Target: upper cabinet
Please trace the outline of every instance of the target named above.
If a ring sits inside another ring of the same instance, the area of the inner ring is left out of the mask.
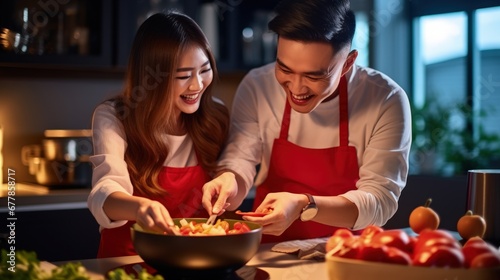
[[[69,68],[92,69],[98,68],[122,71],[126,66],[131,46],[136,30],[145,19],[152,14],[170,9],[176,9],[189,15],[199,23],[210,41],[221,72],[240,71],[275,60],[276,35],[267,32],[267,23],[272,15],[272,10],[278,1],[262,0],[245,1],[241,0],[130,0],[126,1],[114,0],[16,0],[0,2],[0,67],[44,68]]]
[[[2,1],[0,8],[0,64],[5,65],[27,65],[37,67],[50,65],[67,66],[79,66],[106,67],[112,65],[112,26],[113,16],[112,1],[108,0],[41,0],[17,0],[15,1]]]

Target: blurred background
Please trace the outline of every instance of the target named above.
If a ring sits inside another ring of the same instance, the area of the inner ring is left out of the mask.
[[[151,14],[168,9],[177,9],[193,17],[203,28],[216,55],[220,75],[215,94],[230,107],[238,83],[249,69],[275,60],[276,36],[267,30],[267,23],[272,17],[276,0],[48,0],[2,0],[0,4],[0,168],[3,163],[0,181],[6,182],[14,170],[16,183],[31,184],[25,200],[18,200],[26,227],[18,226],[18,237],[26,248],[35,248],[44,258],[55,260],[94,256],[99,236],[96,225],[85,204],[90,185],[91,169],[82,169],[84,191],[58,192],[51,191],[51,183],[37,176],[50,170],[35,169],[32,165],[40,166],[36,161],[49,159],[40,155],[40,148],[70,148],[78,157],[76,162],[86,162],[85,157],[92,153],[88,135],[93,110],[99,103],[121,91],[130,47],[137,28]],[[410,176],[400,202],[401,208],[386,226],[399,227],[406,225],[409,212],[432,195],[434,208],[445,218],[442,226],[454,230],[456,218],[465,213],[466,170],[480,168],[500,168],[500,2],[496,0],[471,1],[467,0],[351,0],[351,6],[358,18],[353,48],[359,51],[358,64],[374,68],[387,74],[404,88],[411,100],[413,121],[413,143],[410,161]],[[45,234],[36,240],[54,239],[61,244],[63,235],[68,238],[67,246],[81,246],[65,250],[76,255],[54,252],[52,243],[47,242],[46,248],[32,238],[33,232]],[[74,161],[50,159],[57,175],[67,174]],[[59,234],[54,236],[42,228],[33,231],[34,221],[59,230]],[[0,214],[7,215],[5,192],[2,192]],[[92,244],[73,242],[74,238],[83,236]],[[79,223],[61,225],[61,220],[70,221],[79,216]],[[76,188],[73,180],[58,188]],[[64,212],[70,208],[79,212]],[[62,141],[49,142],[55,137]]]
[[[230,106],[236,85],[247,70],[274,60],[276,39],[267,29],[267,23],[273,14],[272,10],[278,1],[133,0],[129,1],[104,0],[73,0],[63,1],[7,0],[0,3],[0,123],[3,127],[4,143],[3,148],[4,166],[15,167],[19,178],[25,180],[33,179],[21,163],[20,152],[22,146],[40,142],[46,129],[85,129],[90,127],[91,112],[98,103],[121,90],[125,66],[133,37],[138,26],[151,14],[166,9],[177,9],[190,15],[203,27],[213,47],[221,74],[217,94]],[[386,73],[403,87],[411,98],[414,109],[414,148],[412,154],[412,174],[437,173],[444,175],[460,174],[469,168],[498,165],[500,122],[500,70],[500,4],[496,1],[434,1],[376,0],[370,1],[352,0],[352,7],[357,16],[357,28],[353,47],[359,50],[358,64],[375,68]]]

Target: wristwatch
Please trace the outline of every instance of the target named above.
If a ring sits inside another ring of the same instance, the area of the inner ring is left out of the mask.
[[[318,211],[318,209],[314,199],[312,195],[308,194],[303,194],[307,196],[309,201],[307,205],[303,208],[301,213],[300,216],[301,221],[309,221],[313,219],[316,215]]]

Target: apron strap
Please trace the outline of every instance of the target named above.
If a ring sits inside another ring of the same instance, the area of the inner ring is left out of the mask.
[[[283,118],[281,127],[280,136],[279,138],[283,140],[287,140],[288,136],[289,127],[291,118],[291,106],[288,101],[288,100],[285,96],[285,109],[283,114]]]
[[[339,100],[339,128],[340,146],[348,146],[348,134],[349,136],[348,127],[348,102],[347,87],[347,83],[345,75],[341,77],[339,87],[340,87]]]

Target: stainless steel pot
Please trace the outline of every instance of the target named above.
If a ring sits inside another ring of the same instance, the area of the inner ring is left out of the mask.
[[[42,140],[42,145],[28,145],[23,147],[21,153],[22,163],[29,167],[29,173],[35,176],[36,182],[43,185],[56,186],[66,185],[69,186],[91,186],[92,168],[89,158],[92,153],[91,130],[46,130],[45,133],[46,138]]]
[[[475,214],[480,215],[486,220],[486,231],[484,239],[492,243],[497,246],[500,246],[500,169],[479,169],[477,170],[468,170],[468,176],[467,189],[468,193],[467,198],[467,209],[472,210]]]
[[[43,155],[47,160],[64,161],[77,161],[82,159],[87,159],[92,153],[91,130],[46,130],[45,133],[46,138],[42,140],[43,150]]]
[[[86,187],[91,185],[92,167],[90,162],[76,161],[58,161],[48,160],[42,157],[31,157],[29,160],[29,169],[35,171],[29,174],[34,175],[38,184],[50,186],[77,186]]]

